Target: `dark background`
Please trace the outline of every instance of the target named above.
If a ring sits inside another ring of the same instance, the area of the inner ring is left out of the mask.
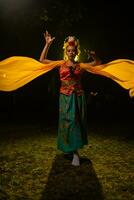
[[[79,38],[82,52],[80,59],[83,61],[87,61],[87,57],[84,52],[84,49],[88,49],[95,50],[103,63],[105,63],[118,58],[134,59],[133,48],[134,44],[133,15],[133,7],[131,1],[119,1],[114,3],[113,1],[88,1],[88,6],[86,1],[82,0],[66,1],[59,0],[55,1],[49,0],[0,0],[0,30],[1,35],[0,40],[0,52],[1,60],[14,55],[33,57],[38,60],[44,44],[43,32],[47,30],[56,38],[52,46],[49,51],[48,56],[51,59],[62,59],[63,54],[62,47],[64,39],[69,35],[74,35]],[[57,121],[59,88],[58,73],[56,70],[50,72],[37,78],[31,82],[15,91],[9,92],[0,92],[0,104],[1,120],[28,119],[28,120],[33,118],[41,120],[50,119],[47,121]],[[134,110],[134,100],[129,97],[128,92],[109,79],[86,73],[83,75],[83,86],[85,90],[87,99],[89,118],[102,119],[112,118],[112,120],[116,118],[125,118],[129,119],[130,114],[133,114]],[[89,94],[92,91],[98,92],[98,96],[94,97]]]

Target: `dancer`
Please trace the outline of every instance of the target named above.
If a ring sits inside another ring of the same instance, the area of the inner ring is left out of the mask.
[[[61,65],[57,67],[59,71],[60,77],[60,83],[61,83],[60,87],[59,108],[59,123],[58,130],[57,145],[58,149],[68,154],[72,155],[72,165],[79,166],[80,162],[78,150],[88,144],[87,130],[86,105],[85,97],[83,89],[82,90],[81,80],[84,69],[81,67],[83,63],[79,63],[78,59],[80,54],[80,45],[79,41],[76,37],[72,36],[68,36],[65,40],[63,45],[64,57],[65,62]],[[53,61],[47,59],[47,54],[50,46],[55,39],[55,37],[51,37],[51,33],[50,35],[47,30],[44,34],[45,40],[45,45],[41,53],[39,61],[43,63],[50,63]],[[84,63],[88,69],[90,69],[96,73],[97,73],[96,68],[92,67],[102,64],[101,63],[100,59],[98,59],[93,51],[88,51],[88,56],[92,57],[93,61],[88,63]],[[102,72],[102,75],[105,75],[110,78],[113,77],[106,72]],[[117,80],[121,81],[116,77],[113,76]]]
[[[80,53],[80,47],[79,40],[73,36],[69,36],[65,39],[63,47],[64,53],[64,58],[65,62],[60,66],[58,66],[60,77],[60,86],[59,109],[59,125],[58,130],[57,145],[58,149],[68,154],[72,154],[72,165],[79,166],[80,162],[78,150],[88,144],[87,131],[86,107],[84,91],[81,84],[81,78],[84,71],[80,66],[77,60]],[[41,53],[40,58],[40,62],[45,63],[50,63],[53,61],[47,59],[47,53],[50,46],[55,38],[53,37],[47,31],[44,35],[45,39],[45,45]],[[95,66],[101,64],[100,60],[96,57],[94,52],[89,52],[93,59],[93,61],[87,64],[91,66]]]

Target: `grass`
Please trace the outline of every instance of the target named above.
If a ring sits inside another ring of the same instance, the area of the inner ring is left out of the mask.
[[[112,123],[108,122],[107,124],[101,123],[92,124],[89,128],[89,144],[80,150],[81,160],[81,167],[73,167],[70,160],[65,159],[62,153],[56,149],[56,142],[57,126],[42,127],[39,123],[20,123],[2,122],[0,125],[0,182],[0,200],[54,200],[73,199],[84,200],[88,199],[93,200],[100,200],[104,199],[109,200],[130,200],[134,199],[134,160],[133,162],[134,152],[133,145],[134,145],[132,124],[121,123],[117,121],[116,123]]]

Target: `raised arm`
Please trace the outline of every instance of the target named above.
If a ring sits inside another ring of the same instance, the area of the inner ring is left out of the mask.
[[[96,55],[95,51],[85,50],[86,54],[87,52],[88,60],[92,60],[91,61],[82,63],[80,63],[80,67],[89,72],[97,74],[98,72],[98,71],[102,70],[105,66],[103,66],[102,62],[98,56]]]
[[[45,41],[45,45],[42,51],[40,56],[39,61],[43,63],[49,63],[53,60],[48,60],[47,58],[47,54],[50,46],[55,38],[56,37],[51,37],[51,36],[48,32],[47,30],[44,34]]]
[[[87,63],[85,63],[86,65],[93,66],[101,65],[101,61],[99,57],[98,59],[98,57],[95,52],[96,51],[85,50],[86,54],[87,52],[88,59],[89,59],[93,60]]]
[[[80,67],[89,72],[100,75],[110,78],[114,80],[122,82],[122,80],[120,80],[117,76],[116,78],[113,74],[106,72],[108,71],[102,70],[106,68],[108,64],[102,64],[101,60],[98,57],[94,51],[85,50],[86,54],[87,52],[88,58],[89,60],[91,57],[92,61],[90,62],[84,63],[80,63]]]

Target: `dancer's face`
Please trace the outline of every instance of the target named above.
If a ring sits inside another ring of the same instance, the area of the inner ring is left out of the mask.
[[[69,60],[74,61],[75,58],[77,54],[77,50],[75,46],[67,46],[66,50],[66,54]]]

